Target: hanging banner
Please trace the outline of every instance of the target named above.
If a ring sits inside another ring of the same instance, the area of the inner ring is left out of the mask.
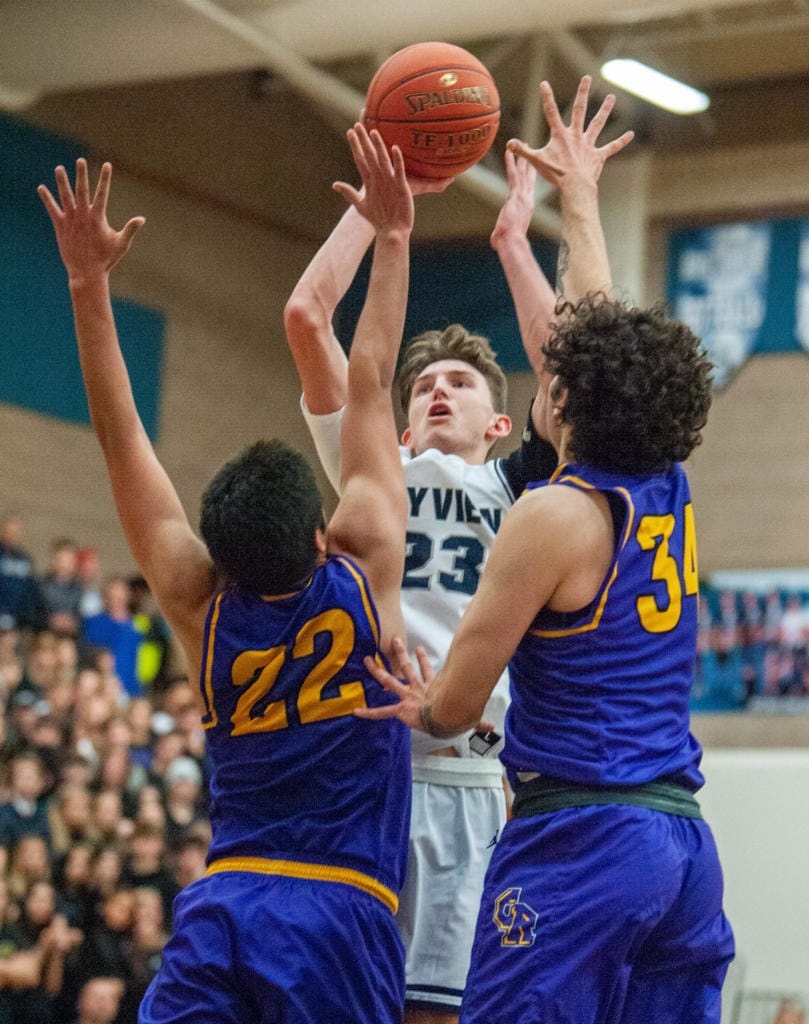
[[[745,222],[675,229],[670,233],[667,274],[667,298],[674,317],[683,320],[701,337],[716,367],[714,375],[716,388],[726,385],[749,357],[759,354],[809,350],[809,220],[786,219]]]

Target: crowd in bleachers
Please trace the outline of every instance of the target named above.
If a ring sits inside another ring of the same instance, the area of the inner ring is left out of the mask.
[[[40,573],[23,546],[23,522],[9,515],[0,525],[0,964],[0,1024],[125,1024],[136,1021],[138,1003],[157,967],[171,924],[172,901],[179,889],[204,874],[209,837],[205,745],[194,688],[175,664],[171,637],[141,578],[114,577],[101,585],[102,566],[96,552],[62,538],[53,543],[48,566]]]
[[[786,705],[786,699],[805,700],[809,710],[809,590],[773,587],[768,589],[713,588],[703,587],[700,597],[701,613],[697,670],[692,706],[697,710],[730,710],[766,705]]]
[[[172,900],[180,888],[203,875],[210,830],[207,815],[207,762],[195,688],[176,663],[171,636],[141,577],[103,577],[98,553],[63,537],[53,542],[47,567],[40,573],[23,545],[23,521],[11,514],[0,523],[0,973],[0,1024],[128,1024],[136,1021],[138,1004],[158,965],[171,925]],[[710,710],[739,709],[762,697],[809,697],[809,593],[708,588],[702,588],[700,634],[694,708]]]

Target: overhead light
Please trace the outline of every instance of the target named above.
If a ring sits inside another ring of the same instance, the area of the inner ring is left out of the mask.
[[[602,76],[611,83],[651,103],[677,114],[692,114],[702,112],[708,108],[710,101],[708,96],[700,91],[633,59],[614,59],[606,62],[601,69]]]

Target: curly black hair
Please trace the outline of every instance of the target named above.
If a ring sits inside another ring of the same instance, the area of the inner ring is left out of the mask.
[[[575,304],[560,302],[557,306],[557,321],[544,349],[546,371],[558,377],[569,393],[562,417],[573,427],[570,447],[576,460],[608,471],[642,475],[667,469],[672,463],[683,461],[700,442],[711,401],[711,363],[697,338],[685,324],[668,318],[662,303],[649,308],[637,308],[599,294],[591,294]]]
[[[206,488],[201,501],[200,530],[216,568],[228,582],[258,593],[283,593],[293,589],[310,575],[317,562],[315,530],[323,525],[322,500],[311,467],[300,453],[279,441],[258,441],[222,467]]]

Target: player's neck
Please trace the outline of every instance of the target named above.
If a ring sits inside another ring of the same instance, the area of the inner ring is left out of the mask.
[[[471,465],[481,465],[486,462],[491,447],[482,444],[472,448],[458,446],[457,448],[451,445],[443,446],[436,445],[432,447],[446,455],[456,455],[465,462]],[[418,456],[428,449],[422,449],[419,451],[411,448],[411,452],[413,456]]]

